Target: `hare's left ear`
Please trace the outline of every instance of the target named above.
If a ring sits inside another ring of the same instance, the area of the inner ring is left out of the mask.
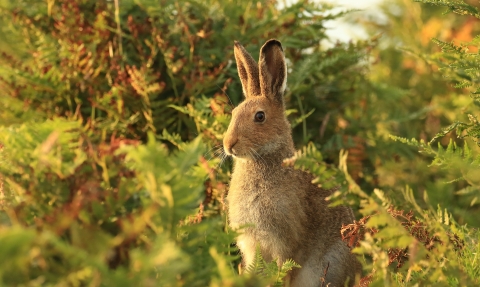
[[[278,40],[272,39],[266,42],[262,47],[260,51],[259,67],[260,87],[262,95],[275,100],[283,104],[283,95],[286,88],[287,70],[284,53],[281,44]]]
[[[238,72],[242,85],[243,92],[246,98],[260,95],[259,76],[258,65],[252,57],[239,42],[235,41],[234,49],[234,53],[237,65]]]

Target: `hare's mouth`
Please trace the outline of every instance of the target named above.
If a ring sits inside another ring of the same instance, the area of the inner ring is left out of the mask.
[[[228,154],[234,158],[245,159],[243,158],[248,158],[250,157],[246,154],[245,154],[238,152],[234,152],[234,151],[230,154]]]
[[[224,145],[224,151],[227,156],[232,156],[233,158],[244,159],[250,159],[254,160],[262,157],[261,156],[258,150],[252,147],[248,147],[248,145],[242,145],[238,140],[231,144]]]
[[[245,152],[242,150],[237,149],[239,148],[232,148],[229,150],[225,149],[225,151],[226,155],[231,156],[234,158],[243,159],[250,159],[255,157],[250,153]]]

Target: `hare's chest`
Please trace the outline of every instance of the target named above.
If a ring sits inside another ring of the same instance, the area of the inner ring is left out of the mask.
[[[233,181],[227,198],[229,207],[229,218],[231,227],[236,228],[245,225],[253,225],[255,229],[259,230],[271,227],[276,224],[278,220],[288,220],[287,218],[293,215],[289,203],[290,200],[283,195],[281,190],[276,186],[261,181],[253,182],[243,182],[237,185]]]
[[[305,217],[304,206],[305,197],[302,192],[301,183],[293,171],[289,169],[280,168],[273,170],[267,170],[267,172],[260,172],[248,166],[236,166],[232,175],[228,197],[228,212],[230,225],[233,229],[241,226],[250,225],[257,235],[268,233],[291,232],[302,225]]]
[[[264,193],[268,192],[265,188],[258,185],[252,186],[241,185],[230,189],[228,197],[227,197],[229,209],[229,219],[232,227],[238,227],[242,225],[251,224],[258,225],[260,221],[263,221],[263,218],[271,213],[271,206],[278,203],[273,199],[266,197]]]

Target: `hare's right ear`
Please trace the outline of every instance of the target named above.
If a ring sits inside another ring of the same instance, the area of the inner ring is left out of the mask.
[[[278,40],[272,39],[266,42],[262,47],[260,51],[259,67],[260,75],[260,87],[262,96],[266,96],[268,98],[272,98],[278,102],[283,104],[283,95],[286,88],[287,74],[287,68],[283,49],[281,44]]]
[[[234,53],[237,65],[238,72],[242,85],[243,92],[246,98],[260,95],[259,73],[258,66],[256,62],[252,57],[239,42],[235,41],[234,48]]]

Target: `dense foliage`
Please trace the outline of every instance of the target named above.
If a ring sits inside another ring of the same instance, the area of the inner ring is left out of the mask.
[[[280,285],[288,269],[300,267],[290,260],[281,269],[258,256],[255,264],[239,275],[239,255],[234,243],[236,231],[226,227],[225,202],[231,165],[222,155],[221,142],[233,106],[242,100],[241,88],[233,58],[233,40],[240,41],[256,59],[260,47],[268,38],[278,38],[284,46],[289,69],[286,105],[298,153],[284,163],[309,171],[317,177],[315,182],[326,187],[339,186],[331,202],[351,205],[359,220],[341,229],[345,241],[354,248],[365,269],[360,286],[474,286],[480,284],[480,220],[475,214],[479,212],[480,182],[480,18],[479,9],[462,1],[423,0],[423,5],[406,0],[384,3],[380,18],[365,18],[347,13],[357,24],[361,23],[372,35],[371,40],[346,43],[331,43],[325,33],[325,22],[346,15],[325,4],[302,0],[288,6],[272,1],[193,0],[123,1],[63,0],[59,1],[0,1],[0,276],[0,286],[251,286]]]

